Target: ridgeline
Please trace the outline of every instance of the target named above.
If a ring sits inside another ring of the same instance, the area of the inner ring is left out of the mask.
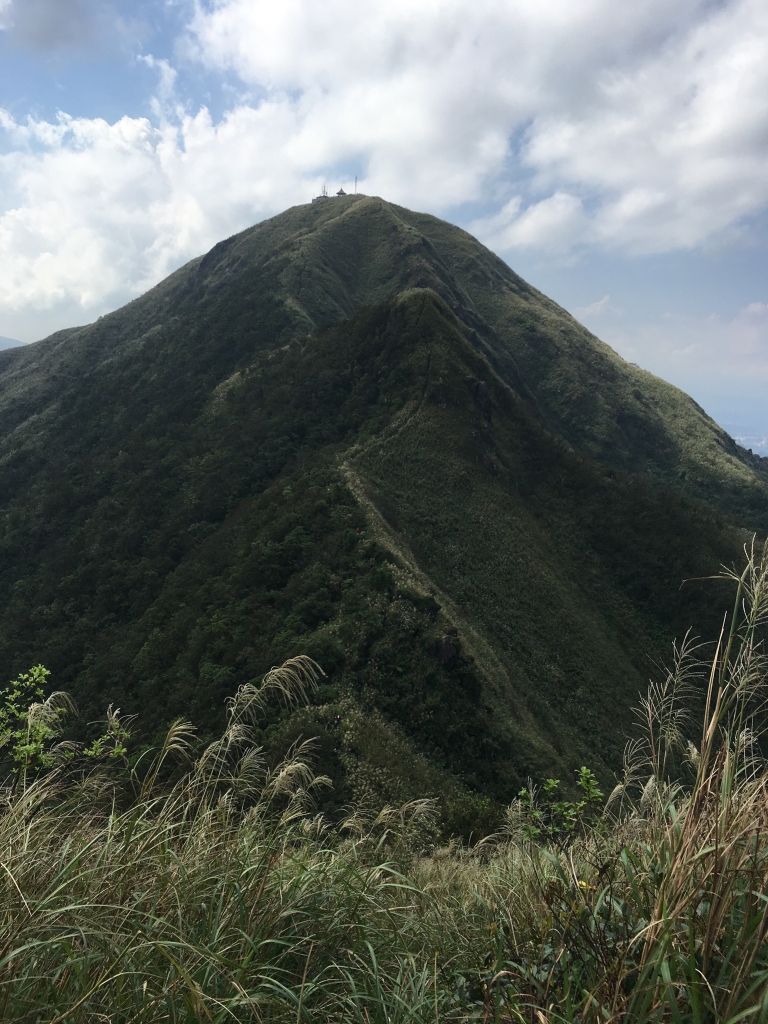
[[[72,692],[87,722],[112,704],[137,715],[147,738],[181,714],[212,736],[222,725],[225,698],[296,653],[312,656],[327,673],[312,708],[292,712],[275,703],[261,736],[275,762],[297,737],[318,736],[318,769],[335,781],[323,807],[332,815],[354,797],[396,803],[418,796],[439,795],[448,831],[482,831],[529,776],[570,778],[585,763],[605,778],[619,763],[639,692],[685,631],[716,637],[730,594],[706,578],[740,559],[745,539],[768,528],[768,462],[742,450],[685,394],[622,359],[463,230],[375,198],[351,196],[294,208],[220,243],[137,300],[86,327],[63,331],[33,345],[0,352],[0,649],[8,678],[42,660],[58,688]]]

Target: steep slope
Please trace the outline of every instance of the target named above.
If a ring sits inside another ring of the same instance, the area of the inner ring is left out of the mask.
[[[531,402],[548,425],[578,449],[618,469],[650,472],[715,502],[722,499],[730,512],[738,499],[746,515],[765,517],[765,461],[748,456],[689,398],[677,389],[624,361],[556,305],[527,284],[466,232],[428,215],[416,214],[373,197],[351,197],[298,207],[218,244],[205,256],[188,264],[146,295],[78,334],[78,343],[66,346],[68,363],[104,359],[111,348],[150,344],[152,330],[173,328],[174,321],[186,318],[215,330],[217,344],[228,343],[236,353],[297,339],[351,316],[364,305],[375,304],[408,287],[429,287],[445,301],[462,325],[465,335],[485,354],[503,380]],[[50,356],[73,331],[67,331],[26,350],[5,355],[23,371],[25,392],[37,377],[30,370],[42,356]],[[16,391],[6,383],[2,393],[18,405]]]
[[[711,634],[721,615],[717,587],[680,581],[707,576],[736,558],[749,530],[764,529],[768,493],[760,461],[745,454],[685,395],[622,360],[461,230],[375,199],[352,197],[296,208],[220,244],[141,298],[88,327],[61,332],[31,347],[0,353],[0,503],[3,509],[0,645],[9,673],[42,659],[92,718],[110,701],[141,714],[145,733],[180,713],[214,729],[229,693],[282,658],[308,651],[329,673],[314,711],[290,715],[276,707],[264,740],[272,750],[301,734],[319,734],[321,765],[338,783],[328,807],[366,791],[381,801],[440,791],[455,828],[479,827],[484,796],[506,801],[528,775],[567,774],[585,760],[604,772],[618,763],[632,705],[653,665],[689,626]]]
[[[623,360],[556,305],[527,284],[466,232],[428,215],[416,214],[373,197],[351,197],[298,207],[218,244],[205,256],[188,264],[146,295],[78,334],[78,343],[67,346],[66,359],[72,364],[105,358],[112,347],[151,345],[152,331],[184,318],[216,332],[216,345],[229,344],[231,356],[301,338],[351,316],[364,305],[375,304],[410,286],[431,287],[455,313],[468,339],[485,354],[503,380],[531,402],[548,425],[577,449],[617,469],[648,472],[710,500],[765,522],[765,461],[746,454],[687,395]],[[52,355],[71,332],[62,332],[28,351],[7,354],[24,374],[23,390],[40,383],[30,370],[42,356]],[[2,389],[19,407],[14,387]]]

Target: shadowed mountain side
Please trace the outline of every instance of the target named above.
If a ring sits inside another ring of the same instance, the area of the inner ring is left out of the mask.
[[[384,522],[381,540],[426,577],[458,625],[486,641],[472,651],[491,685],[497,716],[510,710],[525,733],[532,721],[559,753],[576,745],[615,764],[626,734],[617,725],[630,729],[628,710],[652,672],[651,653],[661,654],[671,626],[679,635],[690,625],[703,626],[702,615],[716,628],[719,612],[701,606],[702,586],[692,580],[737,555],[738,536],[705,506],[641,478],[599,468],[553,437],[467,342],[458,325],[439,302],[413,292],[401,298],[424,331],[425,320],[441,323],[419,342],[410,359],[423,381],[423,392],[380,433],[349,451],[345,463],[353,489],[370,500]]]
[[[300,727],[324,736],[325,768],[346,792],[373,743],[356,753],[340,748],[330,725],[358,708],[396,726],[411,746],[388,771],[381,799],[415,788],[415,766],[424,753],[433,767],[432,790],[458,785],[506,801],[529,773],[568,772],[576,762],[617,765],[632,701],[645,684],[650,653],[659,656],[690,623],[710,631],[718,611],[695,585],[679,590],[681,578],[705,575],[738,554],[737,534],[704,506],[647,482],[599,468],[556,439],[468,342],[449,308],[430,291],[418,288],[308,340],[262,353],[211,391],[202,407],[180,387],[161,404],[148,375],[142,387],[127,385],[137,365],[127,353],[122,373],[107,360],[62,397],[52,430],[40,419],[6,439],[2,473],[6,514],[0,584],[5,595],[1,633],[6,661],[15,668],[41,656],[93,717],[110,700],[156,724],[180,713],[212,728],[219,723],[224,700],[236,687],[289,655],[308,650],[330,672],[321,711]],[[293,729],[276,708],[273,728],[277,736]]]
[[[375,199],[352,197],[296,208],[222,243],[139,299],[88,327],[63,331],[32,346],[0,353],[0,647],[9,675],[42,659],[91,720],[111,702],[140,713],[145,734],[181,713],[211,732],[220,726],[225,698],[291,654],[310,653],[329,673],[312,711],[290,714],[276,706],[262,740],[273,754],[300,735],[318,735],[320,766],[337,783],[328,808],[364,792],[383,802],[439,792],[458,831],[479,827],[484,797],[507,801],[529,775],[572,777],[573,768],[588,762],[603,774],[618,765],[632,705],[654,667],[686,629],[715,636],[721,613],[717,584],[691,582],[737,560],[748,531],[762,526],[767,505],[760,460],[751,461],[683,393],[628,365],[463,231]]]

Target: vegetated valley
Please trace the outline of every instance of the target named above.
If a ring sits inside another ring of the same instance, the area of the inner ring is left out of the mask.
[[[461,229],[374,198],[353,195],[295,208],[219,244],[143,296],[94,324],[0,353],[0,643],[9,684],[0,718],[7,772],[5,916],[0,1011],[7,1020],[724,1020],[768,1012],[765,954],[765,783],[759,749],[766,570],[758,549],[768,523],[767,462],[741,449],[687,395],[622,359]],[[714,837],[731,844],[716,872],[707,859]],[[714,643],[697,651],[686,633]]]

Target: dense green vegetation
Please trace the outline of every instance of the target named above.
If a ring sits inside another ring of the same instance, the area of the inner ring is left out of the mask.
[[[0,695],[0,867],[0,1020],[44,1021],[396,1021],[667,1022],[768,1021],[766,767],[762,757],[768,564],[751,557],[743,574],[712,576],[742,560],[745,540],[768,529],[768,474],[763,461],[741,450],[688,397],[624,361],[462,231],[372,198],[350,197],[295,209],[224,242],[121,311],[0,357],[0,645],[10,684]],[[672,671],[657,666],[687,630],[721,639],[704,669],[694,641],[679,642]],[[732,581],[738,582],[735,612],[720,635]]]
[[[303,704],[320,678],[309,659],[294,659],[229,699],[225,732],[195,757],[190,724],[176,721],[158,750],[131,755],[127,723],[109,715],[101,741],[86,748],[55,740],[63,724],[61,694],[36,701],[26,713],[27,735],[38,737],[34,765],[19,729],[1,735],[12,784],[0,820],[4,872],[0,884],[0,1018],[17,1021],[190,1021],[487,1022],[734,1024],[768,1018],[767,764],[758,751],[766,704],[766,656],[762,641],[768,617],[768,559],[751,560],[739,577],[733,620],[717,646],[711,666],[697,663],[695,648],[683,644],[670,672],[652,684],[638,711],[644,731],[627,749],[624,775],[604,806],[592,773],[581,768],[578,800],[560,799],[555,779],[512,802],[501,831],[470,851],[456,844],[436,849],[435,807],[427,800],[381,809],[363,794],[335,829],[313,811],[313,798],[327,783],[312,770],[312,750],[305,744],[271,767],[265,763],[253,732],[275,698]],[[12,684],[0,703],[16,721],[20,694],[44,677],[39,669]],[[688,713],[703,678],[707,697],[702,730],[697,734]]]
[[[603,782],[619,764],[632,708],[654,664],[687,629],[714,635],[721,615],[718,594],[697,581],[739,558],[745,532],[765,528],[768,489],[761,461],[743,452],[683,394],[623,361],[462,231],[375,199],[352,198],[294,209],[221,244],[133,303],[88,327],[62,332],[29,348],[0,353],[0,651],[11,676],[41,659],[91,723],[109,703],[138,716],[137,733],[148,743],[177,715],[192,717],[207,740],[222,730],[224,699],[287,658],[308,653],[326,672],[309,709],[266,708],[258,732],[272,764],[297,737],[318,736],[318,768],[335,782],[320,803],[332,819],[363,792],[392,805],[425,795],[439,799],[445,829],[465,835],[487,832],[525,781],[555,774],[571,787],[574,769],[587,762]]]

